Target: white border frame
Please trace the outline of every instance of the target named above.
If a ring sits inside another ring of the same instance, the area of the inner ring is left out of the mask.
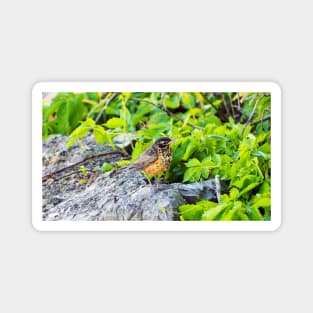
[[[36,230],[43,231],[275,231],[281,224],[281,141],[281,90],[279,85],[273,82],[41,82],[34,85],[32,92],[32,223]],[[195,92],[199,91],[208,92],[271,92],[271,221],[42,221],[42,92],[94,92],[100,90],[114,92],[133,92],[137,91],[156,92]]]

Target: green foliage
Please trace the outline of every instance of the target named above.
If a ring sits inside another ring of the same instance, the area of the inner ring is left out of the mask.
[[[209,175],[211,169],[218,166],[217,164],[208,157],[200,161],[198,159],[194,158],[188,161],[185,165],[187,169],[184,174],[184,178],[183,181],[186,182],[194,182],[199,181],[201,177],[202,178],[206,179],[210,176]]]
[[[43,135],[45,139],[48,135],[56,133],[64,135],[68,135],[78,126],[79,122],[85,119],[88,111],[88,108],[93,102],[98,100],[97,93],[76,94],[72,93],[59,93],[52,101],[52,103],[48,106],[43,105]],[[83,102],[85,98],[87,101]]]
[[[106,172],[112,170],[113,168],[113,166],[111,164],[104,162],[101,168],[99,169],[103,172]]]
[[[82,175],[85,176],[87,173],[87,171],[85,167],[86,166],[82,166],[80,167]]]
[[[182,220],[269,220],[271,216],[270,207],[270,191],[271,145],[270,120],[262,121],[265,115],[270,115],[271,98],[269,94],[253,93],[202,93],[198,92],[186,93],[149,93],[137,92],[116,94],[112,93],[59,93],[49,106],[43,105],[43,137],[46,138],[51,134],[59,133],[69,135],[68,147],[83,138],[88,132],[92,132],[95,139],[99,144],[109,144],[114,147],[113,138],[119,134],[130,133],[138,139],[133,147],[131,160],[135,159],[152,144],[154,140],[162,136],[166,136],[177,139],[172,145],[173,160],[171,165],[164,178],[170,182],[195,182],[219,176],[229,187],[227,192],[222,195],[219,203],[202,200],[195,204],[182,205],[179,209]],[[105,163],[100,170],[105,172],[112,169],[111,164]],[[130,161],[122,160],[118,165],[127,165]]]

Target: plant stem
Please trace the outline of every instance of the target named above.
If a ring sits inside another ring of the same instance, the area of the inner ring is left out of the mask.
[[[101,111],[99,113],[95,120],[96,124],[104,112],[107,108],[110,103],[111,102],[121,93],[113,93],[111,97],[107,100]]]
[[[42,181],[44,181],[52,177],[52,176],[57,174],[74,167],[84,163],[89,160],[104,156],[113,155],[118,154],[124,156],[128,156],[123,152],[118,150],[114,150],[114,151],[107,152],[96,154],[98,155],[93,155],[89,156],[82,160],[60,169],[50,173],[42,177]]]

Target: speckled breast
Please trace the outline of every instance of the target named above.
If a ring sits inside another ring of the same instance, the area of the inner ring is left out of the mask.
[[[144,173],[150,175],[156,175],[164,173],[169,167],[172,159],[171,149],[158,149],[158,158],[155,162],[144,169]]]

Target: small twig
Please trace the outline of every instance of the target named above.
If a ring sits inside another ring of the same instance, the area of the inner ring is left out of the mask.
[[[265,95],[261,95],[257,100],[255,103],[255,104],[251,113],[246,123],[247,124],[249,124],[251,120],[252,119],[258,104],[260,101],[264,96]]]
[[[262,113],[262,119],[261,117],[262,120],[261,127],[263,130],[263,121],[264,115],[266,111],[271,112],[271,109],[268,107],[264,109]]]
[[[171,116],[178,121],[181,121],[182,123],[186,122],[182,119],[178,118],[175,114],[170,111],[165,107],[161,107],[155,103],[149,100],[137,98],[131,98],[128,100],[131,100],[141,102],[145,102],[152,105],[153,106],[159,109],[160,109],[166,113]],[[197,129],[203,129],[203,128],[188,122],[187,125],[188,125]]]
[[[62,179],[64,179],[72,175],[77,174],[81,172],[80,168],[79,170],[74,170],[67,174],[63,176],[58,178],[54,178],[54,181],[58,181]]]
[[[231,112],[232,110],[232,115],[235,119],[235,114],[234,107],[233,107],[231,95],[228,93],[228,98],[230,102]]]
[[[89,156],[82,160],[60,169],[43,176],[42,181],[44,181],[52,177],[52,176],[79,165],[84,163],[91,159],[99,158],[99,157],[118,154],[125,156],[126,156],[124,152],[117,150],[113,150],[115,151],[106,152],[95,155],[93,155]]]
[[[231,114],[228,107],[225,97],[223,93],[221,93],[221,96],[223,101],[222,102],[225,109],[227,113],[228,117],[232,115]]]
[[[103,107],[96,118],[95,120],[96,124],[104,112],[107,108],[110,103],[111,102],[121,93],[113,93],[111,97],[108,99]]]
[[[247,98],[248,94],[249,93],[244,93],[244,94],[240,100],[240,104],[243,105],[246,98]]]
[[[263,117],[259,120],[250,122],[249,125],[254,125],[260,123],[262,123],[267,120],[271,119],[271,115],[267,115]]]
[[[106,98],[109,93],[110,92],[103,92],[101,96],[100,95],[100,100],[89,112],[87,116],[89,118],[94,112],[95,111],[100,107],[106,102]],[[89,101],[91,100],[85,99],[84,98],[83,102],[87,102],[88,103],[87,101],[91,102]]]
[[[216,105],[210,102],[207,103],[210,105],[218,112],[220,110],[215,106]]]
[[[265,112],[267,111],[271,112],[270,108],[269,107],[265,108],[262,112],[262,116],[260,122],[261,120],[261,127],[263,130],[264,115]],[[266,96],[270,96],[270,94],[268,95],[264,93],[263,95]],[[270,115],[269,116],[270,118]]]
[[[215,177],[215,189],[218,202],[219,204],[220,200],[221,192],[221,186],[220,177],[221,176],[217,175]]]
[[[237,93],[237,111],[240,112],[241,110],[241,106],[240,97],[239,93]]]
[[[109,92],[103,92],[101,96],[101,99],[105,99]]]
[[[166,93],[164,92],[165,93],[161,93],[161,97],[160,102],[163,108],[163,112],[164,110],[167,114],[171,115],[171,113],[167,108],[165,102]],[[159,107],[158,105],[157,107]]]
[[[93,107],[89,112],[87,116],[88,118],[91,117],[91,116],[97,109],[103,105],[105,105],[103,104],[107,101],[105,99],[101,99],[98,104]]]
[[[173,113],[169,111],[166,107],[164,108],[162,108],[157,104],[152,101],[145,99],[135,98],[131,98],[128,100],[133,100],[139,102],[145,102],[152,105],[153,106],[160,109],[164,111],[168,114],[170,115],[174,115]]]
[[[257,99],[255,103],[252,111],[241,132],[241,136],[243,134],[246,128],[250,123],[251,120],[254,114],[256,109],[259,102],[264,96],[263,94],[262,96]],[[257,96],[257,92],[250,101],[249,105],[251,105],[253,101],[254,101]]]

